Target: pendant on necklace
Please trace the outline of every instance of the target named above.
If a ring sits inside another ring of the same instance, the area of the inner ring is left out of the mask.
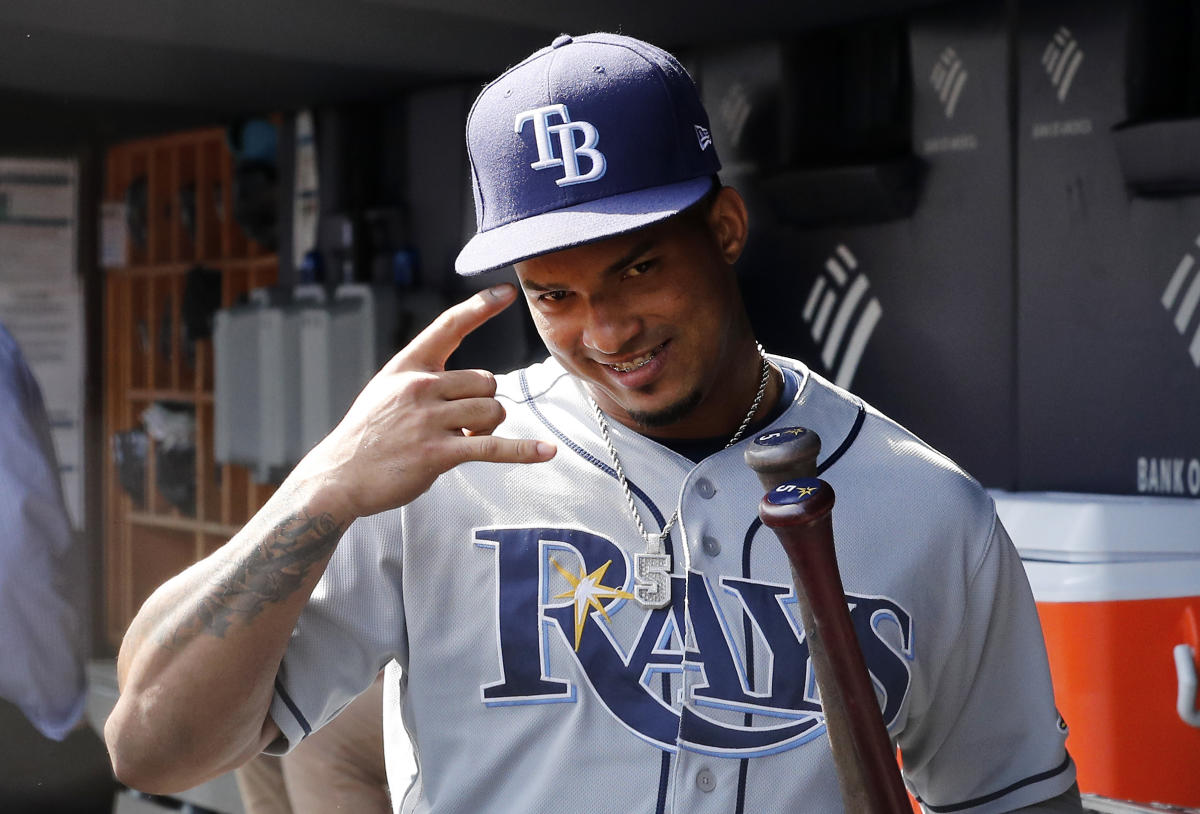
[[[659,609],[671,604],[671,556],[664,553],[635,553],[633,557],[635,582],[634,589],[634,598],[645,609]]]
[[[657,536],[647,534],[621,463],[620,457],[612,440],[606,419],[595,399],[585,390],[585,395],[592,408],[599,429],[608,451],[617,478],[634,521],[642,535],[648,551],[634,554],[634,599],[647,610],[666,608],[671,602],[671,556],[662,552],[662,544],[679,517],[678,509]],[[764,353],[761,344],[756,343],[761,373],[757,391],[747,413],[725,448],[730,448],[741,438],[750,425],[765,395],[770,379],[771,366]]]

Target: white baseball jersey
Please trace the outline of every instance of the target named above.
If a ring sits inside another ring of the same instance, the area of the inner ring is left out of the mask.
[[[405,507],[360,520],[347,531],[300,621],[280,671],[271,713],[291,746],[326,722],[388,664],[385,730],[389,750],[411,738],[419,769],[417,779],[391,778],[398,811],[455,814],[599,811],[666,814],[843,810],[785,553],[756,513],[764,490],[742,459],[745,445],[778,428],[804,426],[822,437],[821,475],[836,491],[833,527],[847,601],[889,730],[902,750],[908,787],[931,812],[1003,812],[1059,795],[1076,776],[1055,707],[1039,621],[1021,564],[984,491],[968,475],[893,422],[792,360],[771,357],[793,380],[790,402],[771,426],[697,464],[615,422],[611,433],[647,526],[659,529],[678,506],[679,521],[665,547],[673,556],[672,605],[651,611],[632,601],[631,555],[644,550],[590,408],[577,382],[552,360],[499,378],[499,395],[509,415],[497,434],[554,440],[560,449],[552,462],[534,465],[469,463],[442,475],[428,492]]]

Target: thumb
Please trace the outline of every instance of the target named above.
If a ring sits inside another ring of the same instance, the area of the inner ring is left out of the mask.
[[[391,372],[412,368],[431,371],[442,370],[447,360],[466,336],[511,304],[516,298],[516,288],[510,284],[503,283],[481,291],[443,312],[385,365],[384,369]]]

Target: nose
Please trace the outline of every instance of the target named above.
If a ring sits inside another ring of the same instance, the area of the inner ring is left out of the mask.
[[[628,349],[642,330],[642,323],[640,318],[618,299],[605,297],[591,300],[582,339],[584,346],[599,353],[607,355],[616,355]]]

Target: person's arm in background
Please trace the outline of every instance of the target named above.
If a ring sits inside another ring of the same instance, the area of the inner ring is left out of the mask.
[[[222,548],[161,586],[144,604],[125,635],[117,663],[122,694],[104,730],[117,778],[142,791],[168,793],[181,790],[241,765],[280,734],[268,714],[276,673],[295,623],[346,528],[354,519],[406,504],[426,490],[440,474],[469,459],[526,464],[550,459],[553,446],[532,440],[503,439],[489,435],[503,418],[492,375],[483,371],[445,371],[445,362],[466,335],[514,301],[515,289],[499,285],[449,309],[383,368],[365,388],[338,427],[306,456],[257,515]]]
[[[61,741],[81,719],[86,695],[85,661],[88,653],[90,584],[87,575],[87,554],[72,529],[65,506],[46,412],[39,387],[11,335],[0,325],[0,643],[6,652],[0,662],[0,696],[16,705],[42,735]]]

